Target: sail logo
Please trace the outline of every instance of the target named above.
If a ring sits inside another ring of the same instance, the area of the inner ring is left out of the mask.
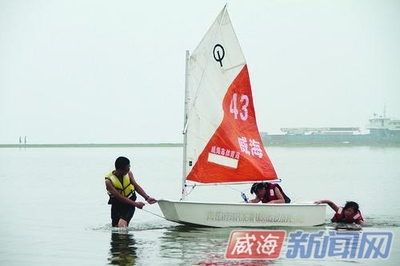
[[[263,156],[263,151],[259,142],[253,139],[246,140],[248,139],[245,137],[238,137],[238,142],[242,153],[243,152],[247,154],[247,155],[256,156],[259,158],[262,158]]]
[[[386,259],[389,257],[393,239],[393,232],[379,232],[373,231],[369,232],[349,231],[320,231],[313,233],[304,232],[303,230],[299,230],[290,233],[287,239],[286,251],[285,255],[286,259],[324,259],[328,258],[337,259]],[[243,231],[232,231],[228,243],[225,256],[228,259],[278,259],[284,245],[285,231],[279,230],[263,230],[253,231],[245,230]]]
[[[211,146],[211,151],[208,155],[208,161],[214,163],[225,166],[237,169],[239,159],[240,157],[240,152],[234,151],[217,146]]]
[[[216,44],[213,49],[213,56],[216,61],[219,62],[221,68],[222,66],[223,68],[222,60],[224,59],[225,55],[225,50],[222,45],[218,44]]]

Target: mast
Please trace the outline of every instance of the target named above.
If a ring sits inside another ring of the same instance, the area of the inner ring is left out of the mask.
[[[187,130],[188,114],[189,88],[188,83],[189,77],[188,66],[190,58],[190,54],[188,50],[186,50],[186,54],[185,75],[185,85],[184,106],[184,128],[182,134],[183,132],[183,158],[182,179],[182,193],[181,200],[185,200],[186,189],[185,185],[186,181],[186,166],[188,162],[187,161]]]

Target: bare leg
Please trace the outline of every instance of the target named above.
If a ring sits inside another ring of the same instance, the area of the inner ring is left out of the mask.
[[[128,226],[128,222],[122,219],[120,219],[118,223],[118,227],[127,227]]]

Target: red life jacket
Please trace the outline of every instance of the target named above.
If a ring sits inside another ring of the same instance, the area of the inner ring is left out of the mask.
[[[339,207],[338,211],[335,214],[331,220],[333,222],[341,222],[348,223],[359,222],[364,220],[362,216],[360,211],[358,211],[355,213],[347,217],[344,216],[344,209],[343,207]]]
[[[266,203],[270,201],[278,199],[276,195],[274,190],[276,186],[276,184],[272,183],[268,183],[270,184],[266,186],[266,190],[267,192],[263,199],[262,198],[262,203]]]

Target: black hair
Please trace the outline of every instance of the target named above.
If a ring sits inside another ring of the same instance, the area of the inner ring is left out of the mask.
[[[359,206],[356,202],[352,201],[347,201],[344,207],[345,210],[349,208],[355,209],[353,210],[356,212],[360,211],[359,210]]]
[[[251,188],[250,191],[251,194],[255,193],[259,189],[263,187],[265,187],[268,191],[270,183],[268,182],[260,182],[258,183],[254,183]],[[291,199],[286,195],[282,189],[279,184],[276,184],[276,186],[280,191],[285,201],[285,203],[290,203],[291,201]],[[267,197],[269,197],[268,194],[267,192]],[[356,212],[358,210],[357,208]],[[358,205],[357,206],[358,208]]]
[[[250,191],[251,194],[255,193],[256,191],[264,186],[267,187],[268,183],[269,182],[257,182],[259,183],[254,183],[251,188]]]
[[[126,166],[130,164],[130,160],[128,158],[124,157],[120,156],[122,157],[118,157],[115,162],[115,168],[117,169],[124,170]]]

